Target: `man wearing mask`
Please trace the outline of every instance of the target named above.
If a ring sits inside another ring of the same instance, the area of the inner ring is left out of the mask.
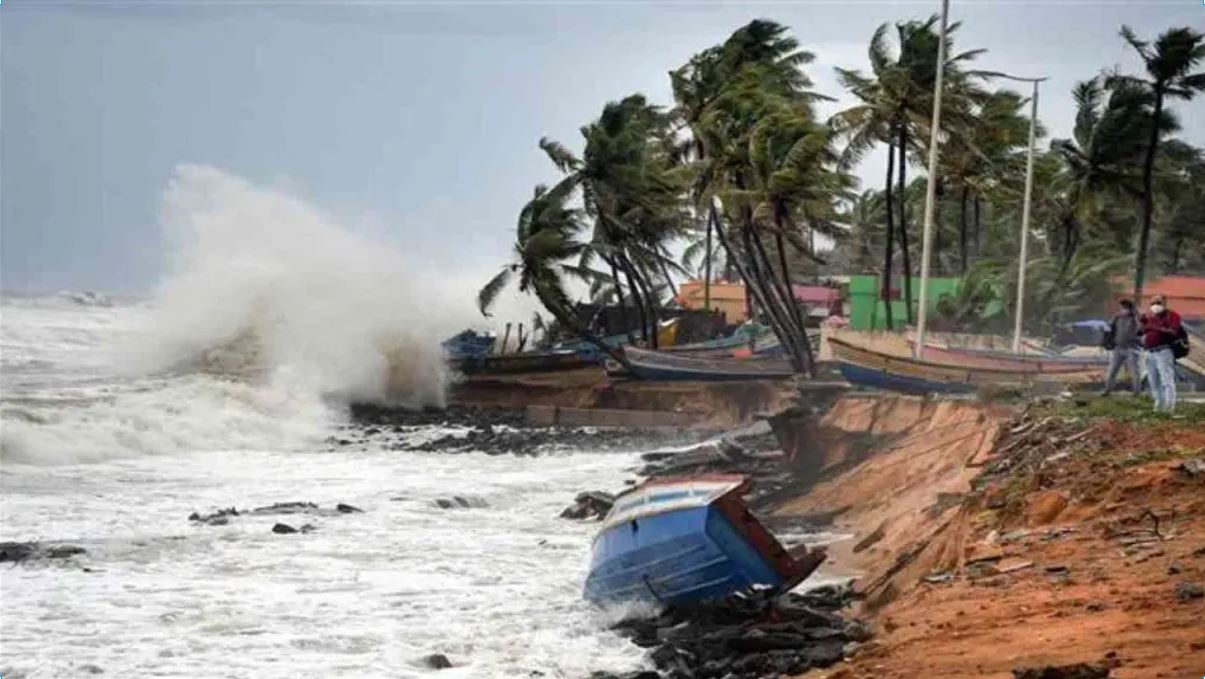
[[[1164,297],[1158,294],[1152,300],[1148,313],[1141,317],[1139,327],[1142,334],[1142,346],[1146,353],[1147,374],[1156,411],[1170,412],[1174,411],[1176,397],[1175,374],[1175,359],[1171,345],[1178,340],[1182,333],[1181,320],[1179,314],[1167,308]]]
[[[1141,380],[1139,366],[1139,356],[1140,352],[1138,320],[1134,311],[1133,303],[1127,299],[1122,299],[1118,313],[1112,319],[1106,339],[1105,347],[1111,350],[1110,360],[1105,389],[1102,395],[1108,396],[1115,387],[1116,379],[1123,364],[1126,368],[1132,384],[1131,390],[1134,395],[1141,394]]]

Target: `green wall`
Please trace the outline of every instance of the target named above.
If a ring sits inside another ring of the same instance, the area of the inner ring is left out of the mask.
[[[850,327],[860,330],[886,329],[886,313],[884,301],[879,299],[881,281],[880,277],[869,275],[850,276],[849,291],[850,317]],[[960,278],[934,278],[930,277],[927,295],[928,306],[931,312],[943,294],[956,294],[960,283]],[[900,299],[892,302],[893,324],[898,328],[903,326],[907,318],[905,302],[903,298],[903,281],[899,278]],[[919,300],[920,284],[920,277],[912,277],[912,289],[914,304]]]

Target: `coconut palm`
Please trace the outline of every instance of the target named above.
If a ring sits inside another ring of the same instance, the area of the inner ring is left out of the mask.
[[[1165,103],[1167,99],[1191,100],[1197,93],[1205,92],[1205,72],[1193,72],[1205,59],[1205,34],[1187,27],[1173,28],[1163,33],[1152,43],[1139,39],[1130,27],[1123,25],[1120,35],[1138,54],[1143,61],[1147,77],[1114,76],[1113,80],[1142,84],[1149,92],[1153,103],[1152,119],[1157,123],[1148,126],[1148,137],[1142,169],[1142,198],[1140,202],[1140,230],[1138,246],[1135,256],[1135,273],[1134,294],[1135,300],[1141,300],[1144,283],[1148,247],[1155,207],[1153,182],[1156,157],[1160,140]]]
[[[575,278],[588,281],[597,276],[593,272],[571,263],[576,261],[587,246],[576,237],[584,229],[581,210],[569,205],[577,187],[576,177],[568,177],[551,188],[541,185],[535,188],[533,197],[521,210],[518,218],[514,248],[515,260],[507,265],[481,288],[477,297],[478,308],[486,317],[503,289],[517,279],[519,292],[534,294],[551,316],[564,328],[569,329],[626,365],[626,359],[579,322],[569,295],[565,288],[566,279]]]

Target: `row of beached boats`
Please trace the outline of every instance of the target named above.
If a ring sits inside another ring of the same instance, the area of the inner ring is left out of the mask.
[[[914,393],[959,393],[992,386],[1025,388],[1043,384],[1082,384],[1100,382],[1107,357],[1102,354],[1084,357],[1041,353],[1017,354],[1002,351],[926,344],[923,359],[910,355],[916,350],[895,353],[872,348],[841,335],[825,339],[835,367],[847,381],[856,386]],[[482,351],[452,358],[453,367],[466,374],[557,371],[603,364],[610,375],[662,381],[730,381],[792,378],[794,371],[775,338],[747,328],[727,337],[655,351],[629,345],[627,335],[604,338],[604,343],[624,353],[626,367],[604,355],[594,344],[581,342],[562,344],[550,351],[495,355]],[[813,351],[819,351],[819,333],[812,336]]]

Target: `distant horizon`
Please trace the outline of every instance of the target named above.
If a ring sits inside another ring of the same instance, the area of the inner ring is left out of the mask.
[[[804,69],[819,92],[839,99],[819,108],[823,118],[853,101],[835,82],[834,65],[867,70],[866,49],[872,31],[881,23],[929,16],[939,3],[696,3],[603,5],[588,3],[323,4],[36,3],[10,0],[0,7],[0,74],[3,84],[0,139],[0,294],[50,294],[72,290],[146,297],[165,279],[168,246],[159,218],[162,197],[175,167],[185,162],[211,165],[260,187],[292,194],[348,230],[399,251],[415,276],[483,283],[509,258],[515,217],[536,183],[553,183],[559,175],[536,146],[543,135],[580,149],[578,127],[597,117],[605,103],[639,91],[661,106],[672,104],[667,73],[755,17],[780,20],[817,60]],[[1049,132],[1038,148],[1068,134],[1074,117],[1070,86],[1112,67],[1136,73],[1139,65],[1116,31],[1125,22],[1146,38],[1176,25],[1200,25],[1202,7],[1184,2],[1128,4],[978,3],[953,1],[951,21],[961,21],[956,49],[986,48],[975,67],[1051,78],[1042,88],[1039,117]],[[1185,141],[1205,146],[1205,105],[1175,102]],[[878,148],[857,169],[863,188],[880,188],[883,150]]]

